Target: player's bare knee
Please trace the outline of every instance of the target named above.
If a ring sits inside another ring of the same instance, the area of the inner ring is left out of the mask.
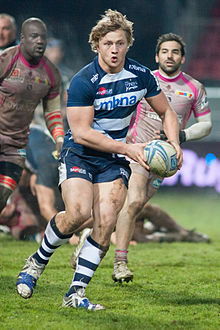
[[[129,215],[132,217],[134,217],[137,213],[141,211],[141,210],[144,205],[144,201],[138,200],[140,201],[135,201],[129,204],[128,211]]]
[[[83,208],[73,208],[70,210],[65,211],[66,215],[64,222],[65,226],[69,228],[71,232],[74,232],[91,216],[91,210],[90,212],[87,210]]]

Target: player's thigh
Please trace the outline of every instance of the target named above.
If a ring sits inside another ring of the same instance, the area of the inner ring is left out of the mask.
[[[93,203],[93,185],[91,182],[81,178],[70,178],[63,181],[61,185],[62,196],[65,207],[66,212],[71,216],[76,219],[82,219],[87,220],[91,215],[91,211]]]

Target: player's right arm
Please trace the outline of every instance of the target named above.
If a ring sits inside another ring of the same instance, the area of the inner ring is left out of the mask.
[[[93,122],[94,116],[94,106],[86,106],[84,107],[67,107],[67,115],[68,121],[74,140],[74,142],[90,148],[104,152],[112,153],[121,154],[125,155],[134,160],[138,162],[144,167],[148,170],[149,169],[145,162],[143,150],[147,143],[135,144],[128,144],[111,139],[91,127]]]

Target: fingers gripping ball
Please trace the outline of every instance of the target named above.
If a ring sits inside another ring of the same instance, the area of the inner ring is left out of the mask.
[[[144,154],[145,156],[146,162],[149,166],[151,172],[161,177],[169,177],[175,174],[178,170],[177,165],[178,161],[176,157],[176,151],[174,147],[169,143],[165,141],[159,140],[154,140],[147,145],[144,150]]]

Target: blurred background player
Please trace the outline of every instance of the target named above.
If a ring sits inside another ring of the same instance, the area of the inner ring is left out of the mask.
[[[16,189],[8,200],[7,206],[4,209],[0,218],[0,224],[9,226],[7,228],[14,237],[18,239],[33,240],[40,242],[39,239],[43,235],[38,235],[39,229],[41,234],[44,231],[49,220],[59,211],[63,210],[64,206],[58,186],[58,160],[56,156],[56,147],[55,143],[47,129],[39,125],[31,124],[30,129],[29,142],[27,147],[25,165],[20,182]],[[78,236],[73,235],[70,239],[70,244],[76,244],[78,241]],[[35,225],[36,228],[31,228],[30,225]]]
[[[60,73],[61,77],[61,104],[65,106],[66,106],[67,89],[68,89],[70,81],[73,75],[73,70],[66,66],[63,61],[65,53],[64,50],[64,44],[62,40],[55,38],[49,38],[48,40],[47,47],[45,53],[45,54],[50,61],[57,67]]]
[[[36,124],[32,124],[30,128],[29,143],[28,143],[25,167],[31,171],[30,186],[32,194],[36,196],[41,216],[45,219],[45,226],[58,211],[64,210],[64,206],[60,192],[58,188],[58,180],[59,176],[58,171],[58,160],[56,156],[56,146],[54,141],[46,128]],[[75,245],[78,241],[78,236],[73,235],[68,242]]]
[[[194,230],[188,230],[182,226],[171,217],[168,213],[161,209],[159,205],[153,204],[147,202],[144,206],[136,218],[135,227],[134,232],[129,244],[134,245],[138,243],[145,243],[154,242],[161,243],[165,242],[169,243],[174,242],[191,242],[198,243],[203,242],[210,243],[211,241],[209,237],[205,234],[199,233]],[[91,217],[83,227],[82,227],[80,235],[79,242],[73,253],[71,257],[70,264],[74,270],[76,266],[76,261],[79,254],[82,246],[85,240],[92,231],[93,224],[93,220]],[[116,245],[116,232],[114,231],[111,236],[111,243]]]
[[[38,202],[41,215],[42,215],[47,223],[57,212],[57,210],[60,210],[64,207],[62,201],[61,195],[58,188],[58,160],[56,156],[56,147],[55,143],[50,134],[48,130],[39,125],[32,124],[30,128],[29,142],[27,148],[27,152],[26,156],[25,167],[29,169],[32,173],[30,181],[30,185],[32,193],[37,197]]]
[[[135,227],[133,235],[131,240],[132,244],[138,243],[159,242],[157,243],[168,242],[191,242],[198,243],[203,242],[210,243],[210,238],[206,234],[198,233],[193,229],[189,230],[180,225],[177,221],[166,212],[158,205],[149,203],[146,203],[136,218]],[[115,234],[112,238],[112,243],[116,244]]]
[[[157,42],[155,59],[159,67],[154,73],[158,79],[162,89],[166,96],[171,106],[177,114],[179,123],[179,133],[180,143],[187,141],[199,139],[208,135],[211,131],[212,126],[210,110],[208,104],[207,95],[204,86],[199,82],[187,74],[181,71],[181,66],[185,60],[185,44],[182,38],[178,35],[171,33],[160,36]],[[131,161],[131,165],[132,172],[126,201],[123,208],[120,213],[116,226],[116,246],[113,272],[112,277],[114,281],[129,281],[133,279],[133,275],[127,266],[127,256],[129,243],[134,232],[135,223],[139,213],[143,208],[145,204],[155,193],[162,182],[162,178],[158,177],[147,171],[136,162]],[[127,136],[127,143],[138,143],[151,140],[155,138],[167,139],[161,125],[161,119],[143,98],[137,108],[137,112],[134,124],[130,129]],[[188,128],[185,128],[192,111],[195,118],[196,123]]]
[[[0,53],[7,48],[10,47],[17,45],[16,36],[17,31],[16,22],[14,17],[5,13],[0,13]]]
[[[11,234],[15,238],[19,240],[30,240],[40,242],[45,228],[44,218],[41,218],[36,198],[34,198],[30,190],[30,178],[31,174],[27,170],[23,170],[21,178],[19,184],[15,190],[10,196],[7,202],[6,206],[3,210],[0,215],[0,227],[4,233]]]
[[[61,99],[61,109],[63,118],[64,130],[67,131],[69,127],[67,122],[66,115],[67,90],[69,86],[70,81],[73,75],[73,70],[66,66],[63,61],[65,52],[64,51],[64,44],[62,40],[61,39],[53,38],[49,38],[47,44],[46,50],[45,51],[45,55],[58,69],[61,76],[60,101]],[[46,126],[45,125],[43,118],[42,103],[40,103],[37,108],[34,115],[34,123],[38,124],[42,126]]]
[[[43,100],[44,116],[47,127],[56,142],[56,148],[58,155],[63,144],[64,133],[60,105],[60,76],[57,69],[44,55],[47,42],[47,34],[46,25],[39,18],[31,18],[23,22],[21,32],[20,45],[9,48],[0,54],[1,65],[0,70],[0,98],[1,102],[0,115],[0,213],[5,206],[8,198],[15,189],[20,178],[24,167],[26,148],[28,142],[29,126],[33,118],[34,111],[40,101]]]

